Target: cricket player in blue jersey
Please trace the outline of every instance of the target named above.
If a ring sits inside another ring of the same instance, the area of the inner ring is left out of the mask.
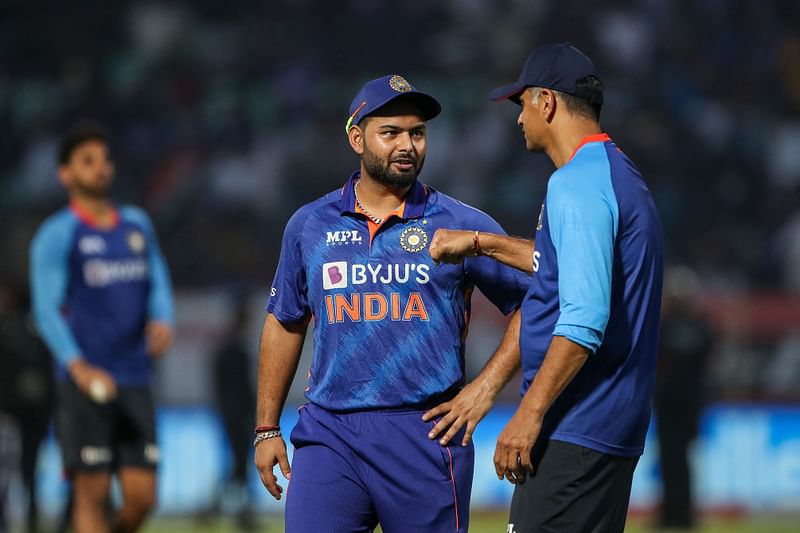
[[[346,129],[350,146],[360,158],[360,167],[340,188],[300,208],[286,225],[278,268],[272,287],[261,341],[255,461],[266,488],[278,500],[283,492],[272,470],[276,464],[290,482],[286,502],[286,532],[371,532],[379,522],[386,533],[467,531],[474,456],[471,442],[449,447],[427,438],[435,422],[422,419],[427,409],[455,398],[464,385],[464,355],[472,289],[477,286],[504,314],[517,310],[527,289],[529,276],[484,257],[470,258],[457,265],[435,266],[427,251],[432,234],[440,227],[465,227],[502,234],[500,226],[489,216],[421,183],[418,179],[426,153],[426,122],[440,114],[440,104],[396,74],[366,82],[351,103]],[[290,468],[279,420],[311,317],[314,324],[314,351],[304,405],[290,437],[295,450]],[[496,352],[506,359],[519,359],[517,336],[509,333]],[[485,412],[464,416],[471,429]],[[509,330],[519,327],[517,312]]]
[[[522,403],[498,439],[494,458],[497,475],[516,484],[510,512],[508,532],[623,532],[633,473],[643,448],[650,415],[657,351],[663,263],[663,246],[660,225],[653,199],[637,168],[598,125],[603,92],[591,61],[570,43],[548,44],[531,52],[516,83],[491,92],[491,100],[511,100],[522,107],[518,120],[529,151],[543,151],[558,169],[549,177],[546,196],[538,218],[535,242],[489,234],[442,230],[434,236],[429,252],[437,261],[452,262],[477,253],[534,274],[522,308],[520,339],[523,372]]]
[[[172,293],[167,268],[161,254],[151,222],[142,210],[128,206],[116,207],[108,198],[114,170],[104,130],[84,123],[65,136],[59,152],[59,178],[69,194],[70,205],[49,217],[36,232],[30,251],[30,276],[36,325],[57,363],[57,398],[56,427],[65,468],[73,483],[73,524],[77,533],[130,532],[137,530],[155,504],[155,469],[159,454],[156,443],[154,409],[150,386],[152,359],[163,354],[171,343],[174,319]],[[108,518],[108,500],[112,472],[118,475],[124,503],[112,522]]]

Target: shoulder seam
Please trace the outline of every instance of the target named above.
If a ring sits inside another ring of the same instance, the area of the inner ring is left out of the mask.
[[[337,189],[334,191],[330,192],[323,196],[298,208],[292,216],[294,216],[306,209],[310,211],[301,225],[298,237],[298,245],[302,258],[303,252],[303,234],[312,217],[316,214],[316,210],[320,208],[326,207],[331,204],[336,202],[335,197],[328,199],[327,197],[339,191],[341,189]],[[319,203],[319,205],[313,205]]]
[[[80,222],[68,208],[64,208],[48,216],[42,223],[34,236],[34,240],[37,246],[41,246],[44,238],[46,242],[55,239],[60,251],[63,245],[63,254],[68,257],[71,246],[73,245],[75,233],[80,225]],[[69,228],[63,227],[66,225],[61,220],[62,218],[68,220],[70,224]]]

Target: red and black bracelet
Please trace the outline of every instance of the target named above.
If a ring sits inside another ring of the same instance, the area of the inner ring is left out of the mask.
[[[257,426],[254,431],[255,434],[263,433],[271,431],[276,431],[280,430],[280,426],[278,425],[264,425],[260,426]]]

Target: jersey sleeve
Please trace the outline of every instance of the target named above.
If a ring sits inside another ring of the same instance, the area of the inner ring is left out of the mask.
[[[287,323],[296,322],[305,318],[309,313],[306,273],[303,262],[301,241],[303,225],[305,220],[304,214],[299,211],[290,218],[284,231],[278,267],[271,288],[266,311],[274,315],[280,322]]]
[[[54,358],[64,367],[68,367],[71,362],[80,357],[81,351],[61,311],[67,292],[69,276],[69,253],[75,226],[70,220],[62,218],[46,222],[35,235],[30,248],[30,279],[33,313],[37,328]]]
[[[554,330],[553,336],[562,336],[595,352],[602,342],[610,314],[612,271],[615,243],[618,225],[618,207],[613,194],[593,185],[603,179],[602,175],[586,186],[570,185],[564,176],[553,175],[548,188],[545,211],[548,218],[550,234],[556,253],[558,268],[558,284],[560,315]]]
[[[148,255],[147,259],[150,276],[150,290],[148,300],[148,319],[162,321],[174,326],[175,320],[174,302],[172,286],[168,267],[161,251],[153,224],[145,212],[137,208],[127,207],[125,213],[141,227],[147,243]]]
[[[467,275],[487,298],[504,314],[508,314],[520,306],[530,283],[530,275],[485,256],[465,258],[464,264]],[[469,213],[462,225],[463,229],[503,235],[507,234],[496,221],[484,213],[470,208],[473,212]]]

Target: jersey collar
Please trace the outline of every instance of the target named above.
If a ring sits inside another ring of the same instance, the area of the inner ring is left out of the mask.
[[[401,218],[405,219],[421,218],[424,214],[429,192],[429,188],[417,179],[412,187],[407,194],[404,200],[404,207]],[[353,214],[358,213],[355,201],[354,184],[356,180],[360,178],[360,171],[355,171],[351,175],[346,184],[342,187],[341,192],[340,208],[341,214]]]
[[[89,226],[96,229],[112,229],[117,226],[120,220],[120,216],[118,210],[114,207],[112,207],[112,224],[108,227],[102,227],[92,213],[85,209],[73,200],[68,206],[71,211],[80,221]]]
[[[604,133],[600,133],[596,134],[593,134],[585,137],[574,150],[568,161],[572,160],[579,150],[585,145],[590,143],[599,142],[606,142],[611,140],[608,134]]]

